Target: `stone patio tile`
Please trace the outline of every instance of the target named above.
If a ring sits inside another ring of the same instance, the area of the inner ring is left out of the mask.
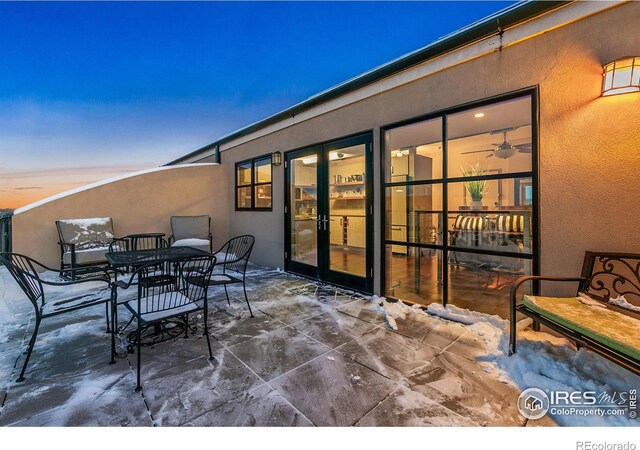
[[[359,421],[356,426],[440,426],[478,426],[473,421],[454,412],[436,403],[425,396],[413,391],[406,387],[401,386]]]
[[[290,299],[284,299],[276,305],[272,304],[265,308],[260,308],[261,311],[274,318],[289,325],[330,310],[331,309],[327,306],[303,296],[298,296]]]
[[[500,382],[496,377],[485,371],[489,366],[477,362],[473,362],[445,350],[427,365],[413,372],[408,378],[408,382],[411,389],[420,393],[464,417],[468,417],[477,423],[484,426],[520,426],[524,425],[524,419],[517,410],[517,401],[520,391],[511,385]]]
[[[255,305],[259,307],[272,302],[277,301],[283,298],[290,298],[299,295],[308,295],[315,290],[316,285],[305,280],[285,276],[274,278],[271,272],[270,278],[262,280],[256,280],[249,277],[247,283],[247,288],[249,300],[252,306]],[[244,299],[241,289],[238,294]]]
[[[131,388],[135,385],[135,378],[131,370],[113,376],[100,380],[84,380],[78,389],[63,405],[28,418],[15,424],[15,426],[139,426],[152,426],[152,421],[142,396]]]
[[[210,362],[206,357],[199,358],[165,371],[160,372],[148,379],[142,379],[143,389],[143,394],[156,425],[174,426],[181,425],[201,415],[237,398],[263,382],[227,350],[219,349],[214,354],[215,360]]]
[[[456,323],[443,321],[419,312],[407,314],[405,318],[396,318],[395,321],[398,329],[393,331],[402,335],[413,338],[438,348],[443,349],[460,337],[467,329],[463,326]]]
[[[271,382],[271,385],[317,426],[351,426],[396,388],[395,383],[352,360],[333,351]]]
[[[297,367],[330,350],[330,348],[308,337],[289,327],[285,327],[234,346],[229,348],[233,353],[266,381],[270,380]]]
[[[305,280],[301,283],[293,286],[288,286],[281,294],[297,296],[301,295],[306,296],[310,296],[314,295],[318,288],[318,283],[307,281],[309,280]]]
[[[378,325],[384,322],[385,318],[385,314],[377,310],[374,302],[364,299],[359,299],[337,308],[339,311],[343,313],[359,319],[365,321]]]
[[[198,417],[186,423],[187,426],[254,426],[263,427],[273,426],[284,427],[314,426],[308,419],[294,408],[276,391],[265,384],[244,394],[230,402],[226,402],[217,408]]]
[[[212,335],[226,346],[231,346],[240,343],[282,327],[287,325],[259,311],[255,311],[253,319],[246,310],[239,313],[226,311],[219,311],[209,316],[209,328]]]
[[[69,372],[41,379],[27,375],[26,380],[20,383],[12,382],[9,387],[3,407],[0,411],[0,426],[9,425],[51,410],[66,404],[74,408],[88,398],[102,391],[107,393],[118,383],[128,381],[132,391],[135,386],[135,380],[131,376],[131,371],[127,364],[126,367],[101,363],[86,368],[79,372]]]
[[[65,361],[73,361],[81,365],[89,361],[101,359],[106,363],[110,359],[111,339],[110,335],[104,331],[104,323],[98,320],[89,320],[87,324],[77,323],[60,324],[61,326],[48,332],[43,332],[38,334],[25,376],[29,376],[30,372],[51,368]],[[21,350],[25,351],[33,329],[30,327],[27,340],[24,341]],[[25,356],[21,355],[18,364],[21,369]],[[98,321],[103,327],[96,330],[94,326]]]
[[[483,357],[492,352],[496,348],[487,346],[483,338],[476,333],[470,330],[467,330],[445,350],[449,352],[463,357],[471,361],[474,361],[478,358]]]
[[[209,357],[206,339],[202,334],[202,328],[198,327],[196,335],[191,335],[186,339],[179,337],[147,347],[142,347],[142,355],[141,376],[143,381],[160,373],[186,364],[192,361],[203,358]],[[137,367],[137,357],[135,351],[127,355],[126,360],[119,358],[116,359],[118,365],[123,364],[125,365],[130,364],[134,371]],[[223,346],[211,336],[211,346],[214,357],[222,351]],[[124,354],[125,350],[121,350],[118,354]]]
[[[410,338],[394,333],[383,328],[378,328],[336,349],[339,352],[389,378],[399,381],[403,379],[416,369],[425,365],[435,357],[440,351],[439,349]]]
[[[339,346],[360,336],[373,329],[374,325],[335,311],[330,311],[297,323],[293,327],[303,333],[314,338],[332,348]]]

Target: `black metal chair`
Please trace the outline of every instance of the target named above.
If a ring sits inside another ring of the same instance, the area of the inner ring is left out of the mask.
[[[138,234],[132,234],[119,238],[115,238],[109,247],[109,252],[148,250],[168,247],[168,242],[164,237],[164,233],[140,233]],[[169,273],[165,264],[158,264],[151,267],[147,267],[143,277],[139,277],[137,284],[139,290],[145,290],[152,286],[157,286],[163,284],[170,284],[175,281]],[[127,267],[124,269],[116,270],[116,278],[119,273],[125,275],[129,274],[135,271],[135,267]],[[114,312],[113,323],[117,326],[118,320],[117,305],[113,305],[116,309]],[[126,329],[133,319],[131,319],[123,329]]]
[[[35,343],[40,325],[43,319],[73,312],[82,309],[104,304],[107,310],[107,328],[109,321],[109,308],[111,297],[109,288],[111,281],[107,272],[103,269],[95,268],[95,271],[102,270],[102,275],[84,278],[72,281],[56,282],[43,279],[37,272],[36,266],[50,271],[54,271],[62,275],[63,271],[50,268],[29,257],[20,254],[10,253],[0,253],[0,262],[6,267],[33,305],[35,314],[35,327],[26,351],[26,357],[19,377],[16,381],[20,382],[24,380],[24,374],[28,365]],[[43,285],[62,286],[74,285],[89,282],[102,282],[106,283],[104,292],[86,293],[56,300],[51,302],[46,301]]]
[[[213,360],[207,318],[208,313],[207,296],[209,282],[216,258],[212,256],[198,256],[171,261],[166,267],[175,282],[170,284],[148,285],[146,289],[138,289],[137,299],[124,302],[125,306],[136,320],[137,326],[134,336],[137,355],[137,382],[135,391],[139,392],[142,388],[141,381],[141,349],[144,331],[148,329],[171,319],[180,318],[184,325],[185,338],[189,330],[188,315],[198,311],[203,311],[204,323],[204,333],[206,337],[209,353],[209,360]],[[120,281],[114,282],[113,297],[113,305],[117,304],[117,288],[127,289],[133,284],[135,279],[144,280],[148,273],[155,272],[156,263],[138,268],[132,275],[128,282]],[[112,362],[115,362],[115,327],[113,327],[112,338]]]
[[[211,278],[210,284],[214,286],[223,285],[229,306],[230,302],[227,285],[242,283],[245,298],[251,317],[253,317],[246,290],[246,272],[249,260],[255,241],[254,235],[242,235],[233,238],[226,242],[218,251],[214,253],[218,258],[217,266],[222,266],[222,272],[214,272]]]

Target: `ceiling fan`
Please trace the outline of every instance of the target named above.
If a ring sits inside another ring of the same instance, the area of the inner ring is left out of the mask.
[[[495,130],[490,133],[491,135],[503,133],[503,143],[493,143],[494,148],[485,150],[472,151],[468,152],[464,152],[461,154],[467,154],[487,152],[491,152],[492,153],[486,156],[488,158],[494,156],[501,159],[507,159],[513,156],[517,153],[531,153],[532,149],[531,143],[513,145],[507,141],[507,133],[516,129],[512,127],[507,129]]]

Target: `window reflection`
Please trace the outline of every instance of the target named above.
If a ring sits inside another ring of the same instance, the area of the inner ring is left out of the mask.
[[[452,250],[449,254],[449,303],[462,308],[498,315],[507,319],[509,312],[509,294],[510,286],[518,277],[532,274],[532,261],[527,259],[471,253]],[[526,282],[523,289],[523,293],[531,293],[531,282]]]
[[[441,244],[442,236],[442,184],[429,184],[427,185],[411,185],[390,187],[386,188],[386,219],[386,240],[414,242],[429,244]]]
[[[469,110],[459,113],[447,115],[447,133],[448,177],[462,177],[473,168],[478,168],[483,172],[476,175],[503,173],[528,172],[532,170],[532,137],[531,114],[531,98],[527,96]]]
[[[442,119],[438,118],[397,128],[386,132],[385,139],[385,145],[388,150],[386,154],[386,164],[388,169],[386,173],[386,181],[391,183],[413,181],[442,179]]]
[[[532,273],[534,248],[534,230],[533,137],[532,96],[526,96],[497,102],[387,130],[385,134],[385,283],[385,294],[400,299],[425,304],[433,302],[450,303],[469,309],[508,317],[508,286],[516,277]]]
[[[471,248],[478,250],[520,253],[531,253],[533,246],[531,195],[527,195],[527,188],[531,186],[531,178],[517,178],[513,179],[486,180],[484,184],[484,196],[481,201],[473,201],[469,193],[469,182],[462,182],[450,183],[448,187],[448,200],[449,210],[447,227],[449,236],[449,246]]]

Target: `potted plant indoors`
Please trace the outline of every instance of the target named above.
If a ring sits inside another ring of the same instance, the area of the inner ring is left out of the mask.
[[[471,210],[482,210],[482,199],[487,194],[486,187],[487,180],[472,180],[464,182],[464,184],[466,189],[469,193],[471,197],[471,201],[470,206]],[[487,170],[481,167],[479,163],[478,163],[467,169],[461,166],[461,171],[464,177],[473,177],[482,176],[487,174]]]

